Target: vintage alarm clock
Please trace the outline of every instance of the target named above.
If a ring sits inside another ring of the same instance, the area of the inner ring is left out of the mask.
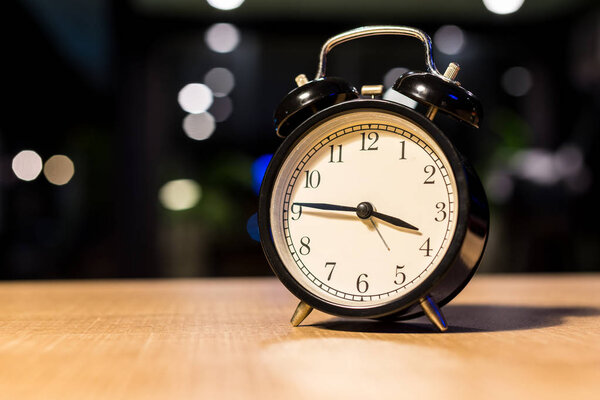
[[[338,316],[371,318],[408,319],[425,314],[441,332],[448,328],[440,309],[462,290],[475,272],[483,253],[488,235],[489,211],[483,188],[475,172],[433,120],[437,112],[444,112],[469,125],[478,127],[483,112],[479,100],[455,80],[459,67],[452,63],[443,75],[437,71],[432,57],[431,38],[420,29],[398,26],[373,26],[354,29],[331,38],[322,47],[316,77],[310,82],[301,74],[296,79],[298,86],[284,98],[274,115],[277,134],[285,139],[274,155],[266,171],[260,193],[258,217],[261,243],[268,262],[279,279],[301,301],[291,320],[293,326],[299,325],[313,308]],[[426,72],[408,72],[398,77],[392,89],[428,107],[423,114],[396,102],[381,99],[382,86],[363,86],[362,95],[344,79],[326,76],[326,56],[338,44],[363,37],[376,35],[401,35],[420,39],[425,49]]]

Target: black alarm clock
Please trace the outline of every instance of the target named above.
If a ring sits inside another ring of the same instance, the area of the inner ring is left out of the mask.
[[[441,309],[463,289],[473,275],[482,257],[488,236],[489,210],[484,190],[474,170],[433,120],[439,110],[472,127],[478,127],[482,114],[480,100],[454,80],[459,66],[451,64],[443,75],[437,71],[432,57],[431,38],[420,29],[398,26],[370,26],[345,32],[330,39],[323,45],[316,77],[311,82],[302,74],[295,78],[298,86],[284,98],[274,114],[276,133],[285,139],[274,155],[266,171],[260,191],[258,217],[261,243],[268,262],[279,280],[301,301],[291,320],[293,326],[299,325],[313,308],[338,316],[367,318],[408,319],[425,314],[441,332],[448,328]],[[363,86],[361,94],[344,79],[326,76],[326,55],[337,44],[358,38],[376,35],[402,35],[419,39],[425,47],[426,72],[407,72],[398,77],[392,89],[429,107],[422,113],[395,102],[381,99],[382,85]]]

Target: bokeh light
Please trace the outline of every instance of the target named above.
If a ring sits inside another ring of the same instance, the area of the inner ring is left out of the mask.
[[[572,177],[578,175],[584,167],[584,157],[582,149],[578,146],[573,144],[565,144],[556,151],[553,158],[553,166],[558,174],[563,177]]]
[[[178,94],[178,102],[183,110],[194,114],[206,112],[213,102],[213,95],[211,89],[206,85],[198,83],[190,83],[183,87]]]
[[[462,29],[455,25],[444,25],[437,30],[434,35],[434,46],[441,52],[448,55],[456,55],[463,49],[465,41],[465,36]]]
[[[159,198],[160,202],[166,209],[176,211],[184,210],[192,208],[200,201],[202,193],[201,186],[196,181],[189,179],[179,179],[170,181],[164,184],[159,191]]]
[[[266,154],[261,156],[255,160],[252,166],[252,182],[253,190],[258,194],[267,168],[269,163],[272,158],[273,154]]]
[[[205,40],[208,47],[213,51],[220,53],[228,53],[234,50],[238,46],[240,39],[240,34],[238,30],[234,25],[227,23],[218,23],[210,26],[205,35]]]
[[[235,9],[239,7],[243,4],[244,0],[207,0],[208,4],[217,9],[224,10],[230,10]]]
[[[514,190],[514,184],[513,179],[508,172],[500,170],[495,170],[490,173],[486,181],[486,186],[487,194],[491,201],[497,204],[504,204],[512,197]]]
[[[255,213],[248,219],[246,228],[248,233],[252,239],[258,242],[260,242],[260,237],[259,230],[257,213]]]
[[[397,67],[390,69],[384,76],[383,80],[383,84],[385,88],[391,88],[395,83],[399,77],[403,74],[408,71],[408,69],[403,67]]]
[[[593,175],[590,169],[584,166],[576,175],[571,176],[565,180],[566,187],[573,193],[578,194],[583,194],[587,192],[590,188],[592,184],[593,180]]]
[[[513,13],[519,10],[523,4],[525,0],[483,0],[484,6],[490,11],[496,14],[508,14]]]
[[[529,149],[519,151],[513,156],[510,162],[513,169],[520,177],[541,185],[551,185],[556,183],[561,177],[555,173],[553,158],[553,154],[547,150],[543,149]]]
[[[510,95],[517,97],[523,96],[529,92],[533,84],[533,80],[530,72],[525,67],[517,66],[509,69],[504,73],[501,79],[501,83],[504,90]]]
[[[74,165],[70,158],[64,155],[55,155],[48,159],[44,165],[43,172],[49,182],[56,185],[66,185],[71,179],[75,173]]]
[[[578,193],[582,193],[586,191],[591,183],[591,173],[589,169],[585,164],[584,155],[582,149],[577,145],[571,143],[567,143],[554,152],[544,149],[537,148],[521,150],[515,153],[511,158],[509,163],[512,174],[516,176],[530,181],[539,185],[552,185],[562,182],[572,191]]]
[[[12,169],[17,178],[26,181],[31,181],[37,178],[42,170],[42,159],[35,151],[29,150],[23,150],[14,157],[12,161]]]
[[[229,118],[232,113],[233,109],[233,104],[232,100],[228,97],[222,97],[218,98],[215,98],[213,104],[209,110],[210,114],[212,114],[216,122],[223,122]]]
[[[234,87],[235,81],[233,73],[229,70],[221,67],[217,67],[212,69],[206,74],[204,78],[204,83],[212,90],[214,97],[223,97],[228,95]]]
[[[186,135],[190,138],[196,140],[203,140],[207,139],[212,135],[214,131],[216,126],[214,117],[208,112],[204,112],[199,114],[190,114],[185,117],[183,121],[183,129]]]

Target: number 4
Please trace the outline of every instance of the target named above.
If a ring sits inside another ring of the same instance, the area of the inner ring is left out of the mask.
[[[432,249],[430,245],[430,238],[427,238],[427,239],[419,249],[425,252],[425,257],[431,257],[430,252],[431,254]]]

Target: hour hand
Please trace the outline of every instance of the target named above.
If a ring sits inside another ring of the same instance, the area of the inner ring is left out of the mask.
[[[398,227],[399,227],[411,230],[417,231],[420,230],[416,227],[398,218],[391,216],[379,213],[380,212],[373,211],[372,216],[381,220],[389,223]]]

